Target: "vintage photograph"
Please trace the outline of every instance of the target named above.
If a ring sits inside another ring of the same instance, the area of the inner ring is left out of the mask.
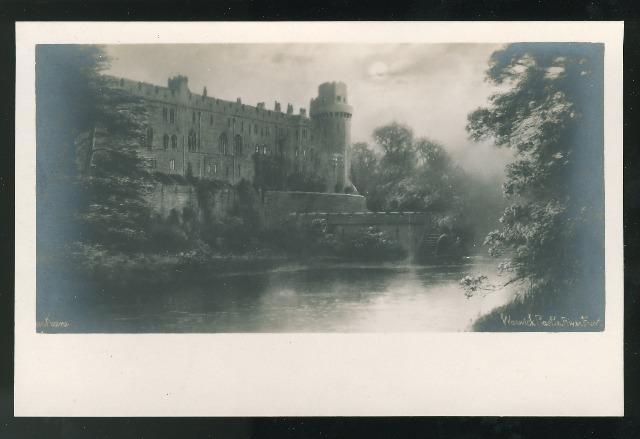
[[[320,43],[110,44],[106,45],[38,44],[35,51],[37,252],[36,271],[36,331],[43,333],[325,333],[600,331],[605,329],[604,178],[604,43],[516,42],[508,43],[453,43],[353,44]]]

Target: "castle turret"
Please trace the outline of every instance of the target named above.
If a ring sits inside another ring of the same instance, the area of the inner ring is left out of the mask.
[[[168,87],[171,91],[180,95],[185,95],[189,93],[188,83],[188,79],[186,76],[178,75],[168,79]]]
[[[350,179],[351,131],[351,119],[353,112],[353,107],[348,104],[347,85],[342,82],[328,82],[320,85],[318,89],[318,96],[310,101],[310,116],[313,121],[316,132],[320,135],[319,142],[325,159],[324,172],[329,183],[328,187],[336,192],[348,192],[354,189]]]

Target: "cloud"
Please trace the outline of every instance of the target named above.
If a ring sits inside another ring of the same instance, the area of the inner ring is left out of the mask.
[[[298,64],[307,64],[313,62],[313,57],[309,56],[295,54],[282,52],[277,52],[279,53],[274,54],[271,58],[272,63],[277,64],[293,63]]]

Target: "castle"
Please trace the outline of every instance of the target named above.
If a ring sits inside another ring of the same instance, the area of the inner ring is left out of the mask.
[[[318,219],[324,220],[331,231],[342,236],[373,226],[391,235],[412,255],[429,236],[429,220],[427,214],[414,212],[367,212],[365,197],[358,194],[350,179],[351,131],[352,106],[348,103],[347,86],[341,82],[327,82],[318,86],[318,95],[310,100],[309,116],[302,107],[296,115],[290,103],[284,112],[277,100],[271,110],[262,102],[254,106],[243,104],[240,97],[234,102],[208,96],[206,86],[200,95],[190,92],[187,77],[179,75],[168,79],[167,88],[123,78],[108,77],[111,85],[141,99],[147,111],[147,118],[142,153],[152,172],[222,181],[229,185],[214,194],[207,204],[213,216],[226,216],[235,206],[237,192],[233,187],[242,181],[251,182],[262,191],[258,208],[265,227],[288,222],[293,227],[298,227]],[[161,216],[186,209],[204,212],[192,185],[158,183],[149,196],[150,205]],[[269,185],[265,178],[265,168],[279,177],[294,176],[311,179],[317,183],[312,190]]]
[[[315,177],[322,185],[320,192],[356,193],[350,178],[351,121],[353,109],[348,100],[346,84],[339,82],[329,82],[319,85],[317,97],[311,99],[309,117],[302,107],[296,115],[290,103],[283,112],[280,102],[275,101],[273,109],[267,109],[264,101],[254,106],[244,104],[240,97],[234,102],[208,96],[206,86],[200,95],[190,92],[187,77],[179,75],[168,79],[167,88],[122,78],[111,78],[113,85],[143,99],[148,111],[148,123],[143,142],[143,154],[153,172],[220,180],[232,184],[245,180],[252,182],[258,178],[257,163],[266,158],[278,159],[280,173]]]

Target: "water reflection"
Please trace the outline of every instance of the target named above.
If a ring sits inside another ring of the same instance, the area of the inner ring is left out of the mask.
[[[453,266],[378,265],[343,264],[330,266],[292,267],[260,272],[212,275],[186,285],[172,285],[163,290],[130,292],[126,301],[110,299],[116,295],[105,294],[99,303],[67,305],[50,311],[71,323],[69,330],[76,332],[385,332],[466,331],[476,318],[511,299],[512,291],[505,290],[467,299],[457,282],[467,273],[485,273],[496,279],[495,261],[476,258],[467,263]]]

